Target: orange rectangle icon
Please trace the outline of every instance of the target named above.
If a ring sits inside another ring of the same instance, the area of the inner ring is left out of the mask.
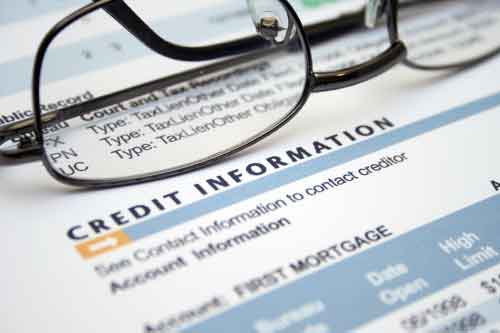
[[[77,250],[84,259],[89,259],[98,255],[112,251],[125,245],[131,243],[131,241],[127,234],[122,231],[115,231],[117,232],[110,233],[89,241],[84,242],[75,246]]]

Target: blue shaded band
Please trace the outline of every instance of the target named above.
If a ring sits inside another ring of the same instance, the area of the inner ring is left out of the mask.
[[[354,160],[363,156],[380,150],[410,139],[439,128],[467,118],[488,110],[500,104],[500,93],[493,95],[447,111],[375,137],[332,152],[302,163],[290,167],[215,195],[145,221],[122,229],[133,240],[138,240],[206,214],[219,210],[255,196],[340,165]]]

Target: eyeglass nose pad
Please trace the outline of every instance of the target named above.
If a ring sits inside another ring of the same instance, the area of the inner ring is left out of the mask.
[[[368,28],[375,28],[377,24],[377,22],[381,19],[384,14],[385,10],[385,5],[386,1],[384,0],[367,0],[365,12],[365,26]]]
[[[248,8],[254,25],[258,34],[265,39],[271,41],[275,44],[287,44],[294,34],[294,26],[285,8],[276,0],[247,0]]]

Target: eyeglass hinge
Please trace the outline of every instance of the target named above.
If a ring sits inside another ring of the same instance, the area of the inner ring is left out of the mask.
[[[10,158],[17,159],[29,157],[38,156],[42,153],[41,145],[34,139],[30,137],[26,136],[21,136],[17,145],[10,148],[0,150],[0,154],[5,157]]]

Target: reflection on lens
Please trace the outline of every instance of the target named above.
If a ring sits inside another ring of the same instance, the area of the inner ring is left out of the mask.
[[[500,48],[500,41],[498,37],[500,32],[500,0],[442,0],[440,1],[414,1],[402,2],[400,6],[399,23],[400,38],[408,45],[409,59],[414,63],[422,66],[437,67],[457,64],[476,59]]]
[[[253,51],[209,62],[184,62],[166,58],[153,52],[144,46],[103,11],[98,11],[76,22],[63,31],[49,48],[42,69],[41,105],[45,112],[57,110],[60,122],[44,125],[44,141],[47,158],[52,168],[60,175],[78,180],[119,180],[174,171],[201,163],[219,155],[233,150],[264,134],[289,116],[302,97],[305,85],[306,59],[304,48],[297,33],[284,33],[289,37],[278,42],[265,36],[253,25],[245,0],[246,16],[239,18],[251,26],[251,35],[260,40],[257,48]],[[291,32],[297,31],[293,21],[282,22],[282,18],[291,18],[278,1],[268,1],[273,12],[280,10],[279,26]],[[225,13],[225,7],[211,7],[211,13],[219,9],[221,18]],[[234,31],[228,28],[227,41],[233,40]]]

